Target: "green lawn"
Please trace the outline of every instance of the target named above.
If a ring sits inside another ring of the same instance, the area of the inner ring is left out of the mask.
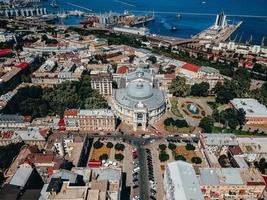
[[[222,104],[215,102],[207,102],[207,103],[212,110],[215,110],[222,105]]]
[[[176,97],[171,97],[173,98],[170,98],[171,107],[171,111],[175,116],[179,118],[183,117],[178,108],[178,101]]]
[[[247,131],[243,131],[230,129],[218,127],[213,127],[213,129],[212,133],[232,133],[236,135],[240,135],[255,136],[266,136],[266,134],[260,133],[256,133]]]

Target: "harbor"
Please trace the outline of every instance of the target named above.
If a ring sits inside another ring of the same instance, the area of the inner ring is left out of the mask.
[[[143,27],[149,29],[150,34],[174,38],[191,38],[201,40],[203,43],[212,41],[212,42],[217,43],[227,41],[230,37],[238,34],[242,31],[243,40],[248,40],[251,34],[248,37],[243,31],[243,21],[239,19],[238,23],[229,24],[222,29],[216,31],[210,24],[208,28],[204,27],[194,34],[189,35],[190,32],[188,32],[183,24],[185,20],[196,17],[203,18],[210,18],[214,20],[217,14],[212,12],[187,12],[179,11],[141,10],[134,4],[131,9],[120,12],[116,11],[102,12],[98,12],[92,4],[85,5],[78,2],[66,2],[56,1],[52,1],[40,1],[38,4],[33,2],[26,5],[22,4],[14,5],[11,6],[1,5],[0,16],[28,21],[33,21],[48,22],[55,25],[66,26],[80,25],[88,28],[101,29],[112,29],[115,27]],[[240,14],[227,13],[227,21],[231,22],[234,17],[252,19],[264,20],[266,16],[262,15]],[[116,3],[127,6],[119,1],[113,1]],[[254,42],[257,41],[257,36],[254,35]],[[162,18],[163,15],[169,18]],[[67,7],[71,7],[73,9],[65,8]],[[132,8],[136,6],[136,10]]]
[[[224,42],[229,39],[232,34],[240,27],[243,22],[241,21],[236,24],[228,24],[226,16],[222,11],[221,13],[216,16],[216,20],[214,24],[215,25],[213,25],[197,34],[198,35],[193,36],[193,38],[201,40],[200,41],[200,43],[213,43],[217,44],[221,42]]]

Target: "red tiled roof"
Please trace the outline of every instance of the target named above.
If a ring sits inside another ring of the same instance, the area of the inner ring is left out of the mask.
[[[21,62],[23,63],[16,64],[15,67],[22,69],[23,69],[27,68],[29,64],[26,62]]]
[[[200,67],[200,66],[194,64],[188,63],[187,63],[183,65],[182,68],[190,71],[197,72],[199,71]]]
[[[170,65],[166,68],[174,70],[175,68],[176,70],[176,66],[174,65]]]
[[[49,153],[45,154],[41,153],[33,153],[31,154],[26,158],[32,163],[46,163],[57,162],[61,160],[64,160],[53,153]]]
[[[168,79],[172,79],[176,78],[176,74],[164,74],[164,78]]]
[[[49,176],[53,174],[53,169],[54,171],[53,167],[48,167],[47,170],[47,172]]]
[[[265,183],[265,187],[267,188],[267,175],[262,175],[263,178]]]
[[[43,137],[47,137],[48,133],[49,133],[49,129],[43,129],[39,131],[40,133]]]
[[[32,116],[28,115],[26,116],[24,116],[24,122],[31,122],[32,120]]]
[[[72,116],[76,117],[78,114],[78,110],[76,109],[68,109],[70,110],[66,110],[64,113],[64,117],[68,117]]]
[[[14,131],[0,131],[0,138],[3,139],[10,139],[14,133]]]
[[[32,145],[27,148],[29,149],[31,153],[37,153],[38,149],[39,148],[35,145]]]
[[[31,155],[34,157],[31,158],[30,156],[30,160],[34,163],[51,163],[54,159],[54,155],[52,154],[44,154],[39,153]]]
[[[129,68],[126,66],[122,66],[118,68],[117,71],[118,74],[124,74],[128,72]]]
[[[0,49],[0,55],[4,55],[9,54],[12,52],[12,49]]]
[[[60,119],[58,123],[59,126],[65,126],[65,122],[64,119]]]
[[[229,150],[232,154],[233,155],[238,155],[242,154],[242,151],[240,147],[239,146],[236,146],[229,148]]]

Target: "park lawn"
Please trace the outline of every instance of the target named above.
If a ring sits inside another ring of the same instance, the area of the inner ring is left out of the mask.
[[[178,101],[176,97],[171,97],[170,99],[171,107],[171,111],[175,116],[179,118],[183,117],[179,110],[178,105]]]
[[[91,156],[91,160],[99,160],[99,157],[104,154],[108,154],[106,155],[110,156],[110,149],[105,146],[107,145],[102,145],[104,146],[99,149],[93,149],[92,155]]]
[[[186,161],[191,163],[191,161],[192,157],[196,157],[197,155],[195,151],[190,151],[186,150],[185,146],[183,145],[180,146],[180,145],[176,147],[175,154],[179,155],[183,155],[186,159]]]
[[[201,166],[204,167],[205,165],[204,159],[202,155],[199,151],[197,147],[196,150],[191,151],[187,150],[186,151],[185,145],[178,145],[176,148],[176,149],[173,154],[173,159],[175,159],[175,155],[182,155],[186,158],[186,162],[188,162],[194,164],[191,161],[192,158],[195,157],[200,157],[202,161],[202,163],[197,166]]]
[[[115,154],[124,154],[124,151],[119,150],[115,150]]]
[[[207,102],[207,103],[212,110],[217,110],[221,105],[222,107],[222,104],[215,102]]]
[[[266,136],[266,134],[261,133],[257,133],[246,131],[235,130],[226,128],[217,127],[213,127],[212,132],[213,133],[223,133],[228,134],[226,133],[231,134],[239,135],[252,136]]]

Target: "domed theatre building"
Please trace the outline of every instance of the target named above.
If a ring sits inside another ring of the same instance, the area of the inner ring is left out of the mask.
[[[132,126],[134,131],[139,130],[145,131],[148,125],[152,124],[160,118],[164,113],[166,109],[166,94],[162,91],[154,87],[154,75],[152,71],[140,68],[139,67],[136,71],[128,73],[125,77],[124,87],[117,89],[113,91],[113,107],[115,111],[117,116],[119,116],[121,120]]]

